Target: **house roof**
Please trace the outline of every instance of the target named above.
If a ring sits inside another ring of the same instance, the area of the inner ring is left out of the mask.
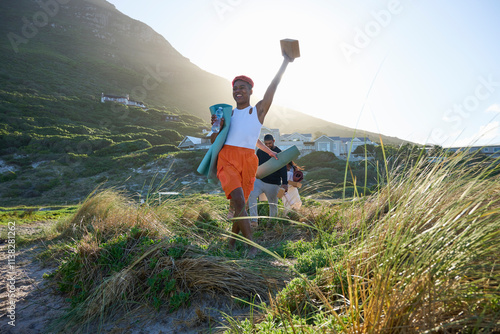
[[[282,137],[289,137],[293,135],[299,135],[307,138],[312,137],[312,134],[306,134],[295,132],[294,133],[288,134],[283,134]]]
[[[186,138],[187,138],[192,142],[194,143],[192,144],[201,144],[201,138],[190,136],[186,136]]]
[[[179,147],[180,147],[184,144],[189,140],[193,145],[197,145],[201,144],[201,138],[190,136],[186,136],[178,146]]]
[[[127,96],[120,96],[114,95],[104,94],[101,96],[111,98],[121,98],[128,99]]]
[[[129,100],[130,103],[145,104],[141,101],[139,101]]]
[[[352,140],[357,140],[363,142],[370,142],[371,144],[371,140],[368,138],[363,138],[357,137],[351,138],[353,137],[348,137],[330,136],[323,135],[315,140],[314,140],[315,142],[321,139],[322,138],[327,138],[333,141],[336,141],[349,142]]]

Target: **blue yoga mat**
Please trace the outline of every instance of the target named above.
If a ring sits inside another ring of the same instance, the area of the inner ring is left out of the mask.
[[[210,147],[197,169],[199,173],[207,176],[208,182],[213,183],[218,183],[217,174],[217,157],[225,142],[230,126],[233,107],[227,104],[217,104],[210,107],[209,106],[210,112],[213,115],[218,108],[221,107],[223,108],[224,120],[224,125],[219,134],[214,142]]]
[[[278,160],[271,158],[267,161],[258,167],[256,174],[256,178],[259,179],[263,178],[269,175],[278,170],[287,164],[291,161],[297,158],[300,154],[298,149],[294,144],[293,146],[281,152],[277,153]]]

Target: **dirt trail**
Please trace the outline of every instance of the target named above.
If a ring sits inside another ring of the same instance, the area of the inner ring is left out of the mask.
[[[42,268],[38,261],[32,260],[40,251],[38,246],[31,246],[21,249],[16,249],[15,256],[15,269],[12,271],[9,265],[8,250],[7,243],[4,242],[0,247],[0,270],[1,274],[0,291],[0,332],[5,333],[41,333],[48,325],[50,321],[60,316],[64,313],[64,309],[68,306],[63,297],[54,294],[47,281],[43,279],[43,274],[55,270],[55,268]],[[15,279],[14,285],[15,289],[13,294],[15,299],[15,319],[9,318],[9,308],[10,303],[9,292],[11,286],[12,278]],[[15,326],[9,324],[13,319]]]
[[[40,262],[34,257],[42,251],[42,245],[33,245],[16,250],[15,257],[15,268],[14,272],[9,268],[8,249],[6,240],[0,240],[0,278],[0,333],[13,334],[28,334],[47,333],[47,327],[54,320],[64,315],[69,304],[64,297],[58,294],[48,280],[43,278],[44,273],[52,273],[57,267],[42,267]],[[125,317],[118,315],[114,318],[100,324],[100,330],[95,323],[83,333],[117,333],[136,334],[159,333],[167,334],[182,333],[190,334],[215,332],[215,328],[225,321],[220,311],[222,311],[233,316],[239,316],[249,312],[248,308],[242,309],[233,305],[230,300],[218,298],[215,296],[206,295],[194,297],[190,307],[181,309],[173,313],[168,313],[161,309],[157,311],[145,308],[129,314]],[[12,321],[9,317],[9,283],[13,277],[15,281],[15,327],[8,323]]]

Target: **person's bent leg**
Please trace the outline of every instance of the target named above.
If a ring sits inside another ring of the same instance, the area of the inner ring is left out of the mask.
[[[237,235],[240,231],[239,225],[237,221],[238,220],[232,220],[232,227],[231,232]],[[232,218],[236,217],[236,211],[235,209],[236,205],[234,197],[230,199],[230,207],[231,207],[233,211],[233,216]],[[229,247],[231,250],[234,249],[236,239],[235,241],[235,239],[231,237],[229,241]]]
[[[266,184],[266,186],[265,193],[268,199],[269,207],[269,216],[272,217],[277,217],[278,207],[278,197],[277,197],[279,190],[280,186],[279,185],[271,184]]]
[[[263,183],[261,180],[257,179],[254,184],[254,188],[250,194],[248,199],[249,213],[250,217],[251,225],[256,224],[258,220],[258,219],[254,217],[258,217],[257,199],[263,191],[261,185]]]
[[[234,217],[232,231],[233,233],[237,234],[241,231],[244,237],[251,240],[251,233],[249,221],[248,219],[242,219],[239,217],[247,217],[247,213],[245,209],[245,200],[242,188],[237,188],[231,192],[231,202],[234,209]],[[234,245],[236,239],[231,239],[230,245]]]
[[[231,197],[233,201],[235,210],[235,218],[244,217],[248,217],[247,213],[245,209],[245,200],[244,193],[242,188],[237,188],[231,192]],[[250,222],[248,218],[239,219],[235,219],[233,225],[233,230],[239,229],[242,233],[245,238],[252,241],[252,231],[250,226]],[[249,245],[249,256],[254,256],[258,250],[252,246]],[[232,242],[234,246],[234,238]],[[231,240],[230,245],[231,247]]]

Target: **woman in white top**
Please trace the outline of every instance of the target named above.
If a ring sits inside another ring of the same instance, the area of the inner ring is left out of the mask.
[[[287,164],[287,178],[289,182],[288,185],[288,189],[281,199],[283,204],[285,208],[285,214],[292,210],[298,210],[301,208],[302,202],[299,195],[298,189],[295,182],[294,177],[297,171],[301,171],[303,169],[295,165],[292,160],[291,162]]]
[[[246,203],[252,189],[258,164],[258,160],[255,154],[256,145],[276,158],[276,154],[268,149],[258,138],[260,134],[260,129],[271,105],[278,85],[290,59],[285,55],[282,65],[264,94],[264,98],[253,107],[250,104],[250,96],[253,92],[253,81],[245,76],[238,76],[232,81],[233,91],[233,97],[236,102],[236,107],[231,118],[231,124],[225,144],[218,155],[217,174],[227,198],[231,201],[230,205],[234,210],[234,218],[243,217],[248,217],[246,210]],[[232,233],[237,234],[241,231],[245,238],[252,240],[252,233],[249,218],[233,219]],[[257,252],[256,248],[250,246],[249,256],[253,257]],[[231,238],[229,242],[230,249],[234,247],[235,239]],[[216,133],[212,137],[212,142],[216,139]],[[212,115],[212,125],[216,117]],[[223,118],[220,127],[224,126]]]

